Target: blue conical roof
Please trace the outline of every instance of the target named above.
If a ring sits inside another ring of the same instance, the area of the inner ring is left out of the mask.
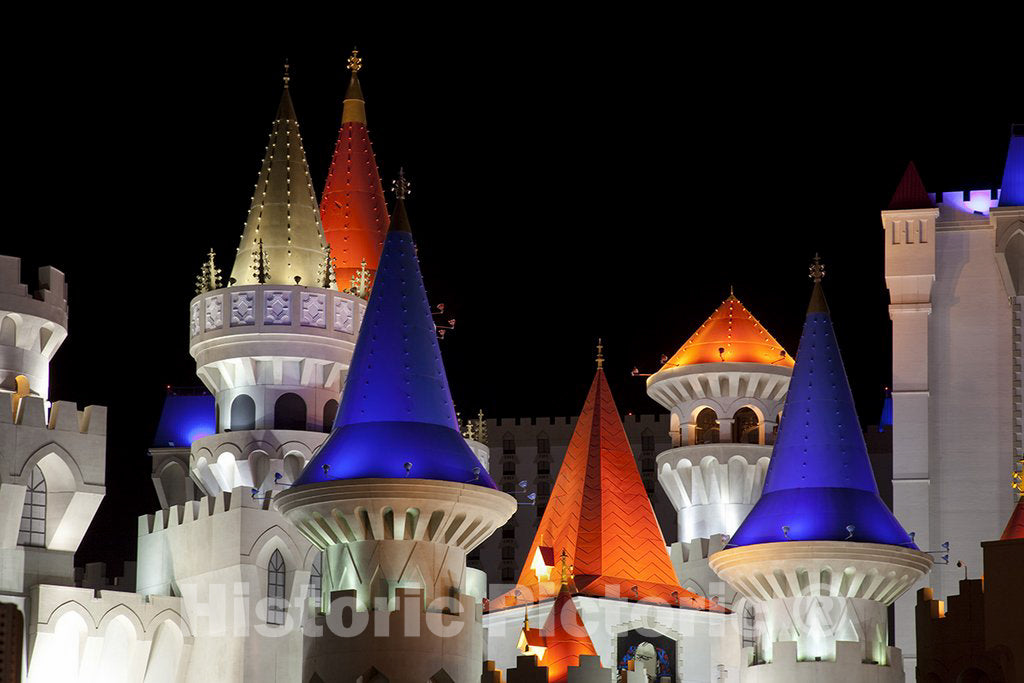
[[[744,546],[771,542],[844,540],[916,547],[879,496],[850,388],[820,283],[816,282],[799,346],[783,414],[761,497],[730,540],[729,546]]]
[[[468,483],[497,488],[460,433],[433,322],[402,197],[398,199],[359,334],[333,432],[295,483],[299,485],[342,479],[379,478],[412,478]]]
[[[1024,124],[1017,124],[1012,127],[1010,143],[1003,175],[998,205],[1002,207],[1015,206],[1024,206]]]

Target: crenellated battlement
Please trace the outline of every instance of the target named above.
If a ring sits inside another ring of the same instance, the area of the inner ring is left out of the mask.
[[[9,412],[0,410],[0,423],[9,422],[20,426],[74,434],[87,434],[95,436],[106,436],[107,408],[103,406],[88,405],[82,410],[77,410],[77,404],[69,401],[56,401],[50,405],[48,419],[45,400],[37,396],[20,396],[10,393],[11,408]]]
[[[34,302],[39,302],[45,305],[64,312],[60,319],[53,319],[63,325],[66,324],[67,290],[64,273],[50,265],[38,268],[38,275],[35,283],[22,283],[21,278],[21,259],[13,256],[0,256],[0,309],[6,309],[17,297]],[[21,312],[15,305],[10,310]],[[33,308],[39,309],[42,307],[35,306]]]
[[[863,646],[860,642],[844,641],[835,642],[835,659],[808,659],[799,657],[797,643],[793,641],[781,641],[773,644],[770,661],[765,661],[754,647],[745,647],[742,651],[743,680],[758,683],[773,683],[780,681],[799,683],[806,681],[857,681],[866,680],[893,683],[904,681],[903,659],[901,649],[887,645],[884,650],[884,659],[880,661],[865,659]],[[870,673],[865,671],[864,667],[871,667]]]
[[[159,510],[152,514],[139,516],[139,537],[180,526],[184,526],[243,508],[267,511],[272,509],[271,505],[273,492],[261,492],[254,495],[251,488],[238,487],[230,491],[224,491],[192,501]]]
[[[688,542],[679,542],[672,545],[673,555],[675,559],[677,546],[679,559],[682,566],[705,566],[711,555],[725,549],[726,539],[722,534],[716,534],[708,538],[698,538]]]

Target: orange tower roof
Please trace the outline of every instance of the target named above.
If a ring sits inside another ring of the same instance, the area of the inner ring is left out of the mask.
[[[559,582],[550,578],[551,568],[543,569],[552,553],[564,553],[573,567],[577,595],[663,601],[671,605],[725,611],[681,587],[671,564],[664,539],[639,473],[603,370],[599,367],[584,405],[519,579],[517,588],[490,602],[490,609],[501,609],[554,597],[559,589]]]
[[[794,360],[731,292],[730,295],[666,363],[662,369],[706,363],[723,362],[741,362],[758,363],[790,367],[794,367]]]
[[[578,666],[580,655],[597,655],[591,639],[576,608],[567,584],[562,584],[550,614],[543,628],[539,632],[531,629],[528,636],[524,630],[524,638],[530,640],[530,646],[535,650],[544,647],[540,660],[540,664],[548,668],[548,683],[561,683],[567,680],[569,667]]]
[[[376,271],[389,221],[384,195],[366,124],[365,105],[358,76],[362,61],[355,50],[348,63],[352,76],[345,98],[341,126],[320,206],[321,219],[328,244],[335,259],[335,272],[339,290],[347,290],[351,285],[351,279],[360,269],[365,258],[367,270]]]

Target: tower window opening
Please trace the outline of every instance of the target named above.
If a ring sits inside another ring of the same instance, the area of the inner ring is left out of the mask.
[[[503,450],[503,454],[516,454],[516,446],[514,436],[511,434],[507,434],[503,436],[502,446]]]
[[[18,545],[33,547],[45,547],[46,521],[46,498],[47,494],[45,478],[38,466],[34,466],[31,471],[24,502],[18,539]]]
[[[281,395],[275,403],[274,414],[274,428],[289,430],[306,430],[307,414],[305,401],[298,395],[290,392]]]
[[[322,594],[322,567],[323,553],[321,552],[315,554],[310,570],[309,594],[316,604],[320,605]]]
[[[250,430],[255,429],[255,417],[256,409],[254,400],[248,395],[243,394],[238,396],[232,401],[230,411],[230,431]]]
[[[550,454],[550,442],[547,436],[542,435],[538,437],[537,442],[537,454],[545,456]]]
[[[332,399],[327,401],[323,409],[323,431],[328,434],[332,431],[338,410],[339,405],[337,400]]]
[[[641,436],[641,452],[645,455],[652,455],[655,451],[655,439],[653,434],[647,429],[645,429]]]
[[[720,435],[718,417],[714,410],[710,408],[705,408],[697,415],[695,427],[695,444],[718,443]]]
[[[745,407],[738,410],[734,416],[733,427],[733,439],[735,443],[760,444],[760,423],[757,415],[751,408]]]
[[[287,605],[285,595],[286,568],[284,560],[279,550],[275,550],[272,555],[268,564],[268,574],[267,595],[268,599],[267,614],[267,623],[271,625],[284,625]]]
[[[516,473],[516,464],[514,460],[510,459],[505,459],[502,463],[502,474],[506,476],[514,476]]]
[[[537,465],[537,471],[538,475],[546,475],[550,474],[550,461],[545,458],[538,460]]]

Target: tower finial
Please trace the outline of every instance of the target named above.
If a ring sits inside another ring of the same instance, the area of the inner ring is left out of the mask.
[[[354,74],[359,72],[362,67],[362,58],[358,56],[358,50],[355,46],[347,62],[348,69]]]
[[[563,548],[560,556],[561,562],[561,567],[560,572],[562,585],[567,585],[572,578],[571,568],[568,564],[568,552]]]
[[[392,182],[394,193],[398,199],[403,200],[411,193],[411,183],[405,178],[404,171],[404,167],[400,167],[398,178]]]
[[[809,277],[816,283],[820,283],[825,275],[825,267],[821,260],[820,256],[816,253],[813,259],[813,263],[809,268]]]
[[[602,369],[604,360],[603,351],[603,345],[600,337],[597,344],[597,351],[596,360],[598,369]]]
[[[730,284],[730,293],[729,297],[731,298],[735,298],[734,292],[734,288],[732,284]]]
[[[1012,474],[1012,480],[1011,487],[1022,496],[1024,496],[1024,453],[1017,458],[1017,464],[1021,466],[1022,470],[1015,470]]]
[[[283,82],[286,89],[289,87],[290,75],[289,71],[290,67],[289,62],[286,56],[284,63],[284,69]]]

